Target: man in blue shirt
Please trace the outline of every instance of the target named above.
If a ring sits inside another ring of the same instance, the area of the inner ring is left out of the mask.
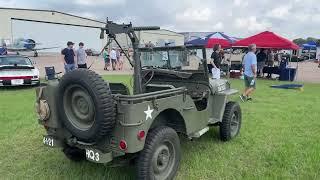
[[[63,55],[64,55],[63,61],[65,70],[66,73],[71,71],[75,69],[76,65],[75,67],[75,53],[73,47],[74,43],[70,41],[66,43],[68,47],[62,50],[61,53]]]
[[[254,91],[256,87],[257,66],[257,58],[255,53],[256,51],[256,45],[254,44],[252,44],[248,46],[249,52],[244,56],[243,63],[244,78],[245,84],[245,88],[244,92],[240,97],[243,102],[245,101],[252,100],[251,96]]]

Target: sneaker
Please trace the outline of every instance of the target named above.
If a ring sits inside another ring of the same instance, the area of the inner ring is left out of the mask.
[[[247,101],[247,98],[243,95],[241,95],[239,96],[242,101],[243,102]]]

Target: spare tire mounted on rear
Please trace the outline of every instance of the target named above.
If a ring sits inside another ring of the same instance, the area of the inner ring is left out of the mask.
[[[98,74],[90,70],[82,69],[78,69],[65,74],[60,80],[57,101],[57,108],[60,115],[60,118],[63,124],[68,131],[79,140],[87,142],[97,142],[102,138],[111,134],[115,124],[115,115],[114,104],[109,86]]]

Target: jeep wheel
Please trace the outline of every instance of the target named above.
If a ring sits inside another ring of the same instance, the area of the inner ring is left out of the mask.
[[[66,157],[72,161],[78,162],[84,160],[85,160],[85,150],[74,147],[67,146],[63,148],[63,151]]]
[[[176,132],[172,128],[166,127],[159,127],[154,129],[149,132],[147,137],[145,143],[144,149],[140,153],[137,163],[137,175],[139,180],[165,180],[169,179],[170,180],[174,178],[178,169],[180,163],[181,155],[180,143],[179,138]]]
[[[92,71],[85,69],[79,69],[66,73],[61,79],[59,85],[57,100],[57,108],[62,122],[65,127],[70,133],[81,141],[90,142],[95,142],[106,136],[110,135],[115,125],[115,117],[114,104],[109,86],[99,75]]]
[[[223,119],[220,125],[220,137],[222,141],[228,141],[232,139],[234,137],[238,135],[241,127],[241,122],[242,118],[241,109],[238,103],[234,102],[228,102],[226,105],[224,114]]]

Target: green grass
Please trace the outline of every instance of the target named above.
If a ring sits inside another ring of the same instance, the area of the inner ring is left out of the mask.
[[[182,162],[176,179],[182,180],[189,179],[277,179],[320,179],[320,121],[319,116],[320,100],[319,96],[320,90],[320,84],[305,84],[304,91],[272,89],[268,85],[279,83],[271,81],[258,81],[258,89],[254,96],[254,102],[241,103],[243,114],[243,122],[240,134],[237,138],[227,143],[219,142],[218,130],[214,128],[198,140],[190,141],[182,138]],[[1,179],[117,179],[134,179],[134,167],[113,168],[88,162],[74,163],[65,158],[59,149],[51,149],[42,145],[43,128],[38,124],[34,109],[35,94],[34,89],[17,88],[13,89],[0,90],[0,169]],[[129,76],[107,76],[112,81],[120,81],[130,85]],[[242,89],[243,85],[240,80],[232,80],[233,88]]]

